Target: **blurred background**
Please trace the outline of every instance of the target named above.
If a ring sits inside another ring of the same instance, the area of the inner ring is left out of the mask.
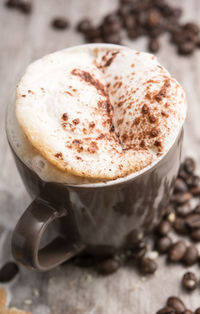
[[[183,154],[194,157],[200,170],[200,34],[199,30],[200,22],[200,0],[194,0],[108,0],[46,0],[8,1],[0,0],[0,7],[0,114],[0,225],[0,268],[6,261],[11,259],[10,246],[10,234],[17,220],[30,201],[17,172],[5,135],[4,124],[6,108],[13,94],[17,83],[29,63],[51,52],[87,42],[110,42],[123,44],[137,50],[154,52],[159,60],[177,80],[181,83],[185,90],[188,102],[188,114],[185,126],[185,134]],[[167,273],[160,269],[155,277],[143,282],[134,271],[129,269],[122,269],[111,277],[105,278],[99,278],[92,271],[76,269],[72,264],[43,274],[35,274],[23,269],[16,279],[10,284],[4,285],[12,293],[11,304],[27,310],[31,310],[33,314],[45,314],[54,313],[58,314],[101,313],[144,313],[148,314],[156,311],[171,292],[180,294],[179,287],[171,283],[173,279],[178,278],[179,266],[174,269],[168,268]],[[199,298],[197,293],[191,296],[185,295],[186,302],[197,307]],[[171,284],[171,288],[165,286],[166,280]]]

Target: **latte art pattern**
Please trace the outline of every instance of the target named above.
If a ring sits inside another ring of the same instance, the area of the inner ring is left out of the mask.
[[[185,96],[182,88],[157,61],[155,57],[149,54],[137,52],[131,49],[118,46],[103,45],[87,45],[51,54],[31,64],[17,87],[16,96],[16,117],[22,131],[31,146],[47,163],[51,167],[66,178],[72,176],[79,183],[81,179],[104,181],[120,178],[143,169],[165,154],[173,144],[184,121],[186,113],[186,105]]]

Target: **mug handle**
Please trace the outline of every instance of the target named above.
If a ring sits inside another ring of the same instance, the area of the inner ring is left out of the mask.
[[[85,246],[79,242],[77,243],[68,243],[67,240],[59,236],[57,237],[43,248],[40,249],[40,244],[44,233],[47,228],[54,220],[68,215],[66,209],[60,211],[56,210],[50,205],[38,199],[35,199],[26,210],[18,222],[13,233],[12,240],[12,254],[17,261],[27,267],[41,271],[49,270],[69,259],[84,249]]]

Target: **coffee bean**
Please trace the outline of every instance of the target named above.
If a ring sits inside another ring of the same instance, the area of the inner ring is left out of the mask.
[[[191,245],[187,247],[185,254],[183,257],[183,261],[185,265],[190,266],[195,264],[198,260],[199,254],[197,248],[195,247],[197,246]]]
[[[159,310],[156,314],[176,314],[175,310],[172,308],[168,306],[165,307]]]
[[[167,301],[167,305],[171,307],[175,310],[177,314],[180,314],[186,310],[186,308],[184,304],[180,298],[172,296],[173,297],[169,297]]]
[[[177,206],[176,209],[176,214],[181,217],[185,217],[192,213],[193,211],[193,209],[190,203],[189,202],[185,204],[184,204],[181,206]]]
[[[108,34],[104,35],[104,41],[107,43],[120,44],[121,42],[121,35],[118,33],[114,33],[112,34]]]
[[[157,53],[159,51],[160,47],[159,42],[157,38],[154,38],[150,39],[148,46],[149,51],[153,53]]]
[[[187,227],[185,223],[185,219],[180,217],[177,217],[175,220],[174,224],[173,225],[173,226],[175,230],[178,234],[186,234],[188,231]]]
[[[161,221],[157,227],[157,229],[156,230],[159,235],[163,236],[167,235],[170,231],[171,229],[171,225],[169,221],[165,220],[164,220],[162,221]]]
[[[135,16],[134,16],[131,14],[130,14],[126,16],[124,20],[124,26],[127,30],[134,29],[136,26],[136,21]]]
[[[156,244],[156,247],[159,252],[160,253],[162,254],[167,252],[171,246],[172,245],[172,241],[171,238],[170,238],[166,236],[165,237],[161,237],[160,240],[159,238]]]
[[[178,53],[181,55],[189,55],[193,53],[195,48],[195,43],[193,42],[185,42],[181,44],[180,44],[178,48]]]
[[[200,308],[197,308],[195,312],[195,314],[200,314]]]
[[[186,181],[187,185],[191,188],[195,187],[200,186],[200,177],[196,175],[191,175]]]
[[[16,276],[19,271],[19,267],[13,262],[7,262],[0,270],[0,281],[1,283],[5,283],[10,281]]]
[[[199,27],[196,23],[190,22],[188,23],[187,23],[183,26],[185,30],[187,30],[193,32],[194,34],[198,34],[200,32],[200,28]]]
[[[197,230],[192,231],[190,235],[192,240],[196,242],[200,242],[200,229],[195,229]]]
[[[196,276],[193,272],[189,272],[185,273],[183,277],[182,282],[183,287],[187,290],[192,291],[196,289],[198,284],[198,280]]]
[[[129,29],[127,35],[128,33],[128,37],[131,39],[135,39],[138,38],[139,34],[137,27],[136,29]]]
[[[98,268],[98,272],[102,274],[109,275],[107,274],[111,274],[117,271],[118,270],[120,265],[119,262],[114,259],[110,258],[109,259],[103,260],[103,261],[99,263]]]
[[[80,21],[77,26],[77,31],[82,32],[80,33],[84,33],[87,32],[90,28],[91,30],[92,25],[91,21],[88,19],[84,19]]]
[[[30,2],[27,0],[20,0],[19,3],[19,5],[18,6],[21,11],[26,14],[30,14],[32,10],[32,6],[31,2]]]
[[[134,248],[132,252],[133,252],[133,256],[137,259],[139,260],[140,259],[144,257],[147,251],[147,249],[146,245],[142,242],[138,247]]]
[[[191,174],[189,174],[182,168],[179,170],[178,177],[181,178],[186,181],[190,175]]]
[[[101,36],[101,32],[100,28],[96,27],[91,27],[89,30],[85,31],[84,36],[85,34],[85,37],[89,42],[97,38],[100,38]]]
[[[51,23],[52,26],[57,29],[65,29],[69,27],[69,23],[67,19],[63,17],[56,17],[56,19],[55,17]]]
[[[188,192],[184,193],[178,193],[174,195],[172,195],[171,199],[174,203],[182,205],[183,204],[187,202],[192,198],[192,194]]]
[[[197,205],[195,209],[194,208],[194,213],[199,214],[200,214],[200,205]]]
[[[184,169],[187,173],[192,174],[193,174],[194,171],[196,167],[194,159],[190,157],[189,157],[187,158],[186,158],[183,164]]]
[[[162,9],[161,7],[161,11],[164,17],[168,17],[173,15],[173,9],[167,4],[163,4]]]
[[[194,196],[200,196],[200,186],[196,187],[190,189],[190,193]]]
[[[121,20],[117,14],[108,14],[104,19],[102,25],[102,29],[105,34],[114,33],[116,33],[120,31],[121,29]]]
[[[185,242],[181,241],[177,241],[179,242],[174,243],[171,247],[168,252],[168,260],[171,262],[178,262],[182,260],[186,252],[186,246]]]
[[[193,214],[189,215],[188,218],[187,216],[185,220],[186,226],[187,226],[191,229],[199,229],[200,227],[200,215],[196,214]]]
[[[193,312],[187,309],[181,314],[193,314]]]
[[[174,191],[174,193],[182,193],[187,192],[188,188],[187,189],[187,184],[185,183],[183,179],[179,178],[177,178],[175,182]]]
[[[151,274],[155,273],[155,270],[156,272],[158,265],[157,267],[157,263],[153,260],[147,257],[145,259],[145,257],[141,259],[140,258],[139,265],[139,269],[142,274]]]

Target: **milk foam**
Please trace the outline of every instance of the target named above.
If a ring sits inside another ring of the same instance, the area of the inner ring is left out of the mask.
[[[16,96],[16,103],[17,119],[13,105],[9,113],[9,131],[12,144],[14,149],[21,159],[45,181],[50,181],[74,184],[81,184],[115,179],[138,171],[150,165],[167,152],[174,142],[184,121],[186,113],[186,104],[183,91],[176,81],[170,77],[169,73],[159,65],[155,57],[149,54],[136,52],[128,48],[110,45],[85,45],[65,50],[46,56],[30,65],[18,86]],[[108,97],[112,107],[104,108]],[[76,141],[84,138],[83,145]],[[104,138],[100,138],[103,133]]]

